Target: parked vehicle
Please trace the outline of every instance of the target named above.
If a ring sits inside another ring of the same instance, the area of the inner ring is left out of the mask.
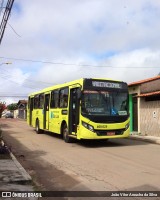
[[[14,118],[13,113],[6,113],[5,116],[5,118],[13,118],[13,116]]]

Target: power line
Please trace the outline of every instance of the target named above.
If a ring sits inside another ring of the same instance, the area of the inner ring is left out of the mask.
[[[21,37],[10,24],[8,22],[8,24],[15,34],[19,37]]]
[[[0,97],[26,97],[27,99],[28,95],[0,95]]]
[[[89,64],[83,64],[69,63],[59,62],[45,61],[34,60],[28,59],[22,59],[16,58],[4,57],[0,57],[0,58],[4,59],[8,59],[13,60],[22,61],[36,63],[52,64],[55,65],[55,64],[60,65],[65,65],[80,66],[85,66],[96,67],[100,67],[98,66],[97,66]],[[112,67],[110,66],[102,66],[105,67]]]
[[[125,66],[123,67],[119,66],[115,67],[116,66],[99,65],[83,64],[79,63],[81,64],[73,63],[68,63],[60,62],[44,61],[37,60],[25,59],[18,58],[4,57],[0,57],[0,58],[5,59],[9,59],[11,60],[22,61],[36,63],[41,63],[55,65],[61,65],[76,66],[92,67],[111,68],[120,68],[135,69],[140,69],[145,68],[143,69],[156,68],[160,68],[160,67],[142,67],[144,66],[135,67],[129,66],[131,67],[126,66],[125,68]]]
[[[30,79],[26,78],[28,79],[25,79],[23,83],[22,83],[23,86],[31,89],[41,89],[45,87],[49,87],[49,86],[53,85],[53,83],[49,83],[41,81],[37,81]],[[1,78],[8,80],[11,82],[18,84],[22,84],[20,83],[16,82],[18,81],[11,80],[11,78],[16,78],[17,80],[17,76],[8,74],[10,73],[8,70],[0,68],[0,70],[2,73],[0,75]],[[38,84],[38,88],[37,86]],[[6,72],[8,73],[5,73]]]
[[[28,79],[25,79],[25,81],[31,81],[36,83],[49,85],[53,84],[53,83],[41,81],[37,81],[30,79],[26,78]],[[3,68],[0,68],[1,71],[4,71],[10,74],[11,73],[7,70]],[[13,78],[13,76],[17,78],[17,76],[12,75]],[[10,75],[9,75],[10,77],[12,76]]]
[[[5,76],[1,76],[0,74],[1,78],[2,78],[11,82],[15,84],[21,85],[22,84],[17,82],[13,80],[12,80],[9,78]],[[32,86],[29,86],[23,83],[22,86],[23,86],[27,88],[34,89],[41,89],[44,87],[37,87],[30,85]]]

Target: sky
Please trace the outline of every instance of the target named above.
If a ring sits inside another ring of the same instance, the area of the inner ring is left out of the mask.
[[[159,75],[160,69],[160,24],[160,0],[70,0],[24,0],[15,0],[9,17],[0,48],[0,101],[5,101],[8,103],[17,103],[19,99],[27,99],[27,95],[32,92],[52,85],[59,84],[81,78],[106,78],[123,81],[130,83]],[[3,14],[5,9],[3,7],[0,11],[0,21],[2,21]],[[0,0],[0,3],[5,7],[7,0]],[[7,65],[6,62],[13,63]]]

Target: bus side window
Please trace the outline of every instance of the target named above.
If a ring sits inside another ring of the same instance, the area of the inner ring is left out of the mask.
[[[36,95],[34,98],[34,107],[36,110],[39,106],[39,95]]]
[[[68,86],[67,88],[61,89],[60,92],[60,108],[66,108],[68,105],[68,95],[69,91]]]
[[[58,108],[59,96],[59,90],[55,90],[51,92],[51,100],[50,107],[53,108]]]
[[[44,106],[44,94],[40,94],[39,97],[39,107],[41,110]]]

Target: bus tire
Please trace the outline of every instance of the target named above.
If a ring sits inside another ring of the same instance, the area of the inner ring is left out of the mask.
[[[39,127],[39,120],[37,118],[36,123],[36,133],[39,134],[41,133],[41,129]]]
[[[69,137],[68,128],[66,124],[64,124],[62,130],[63,138],[66,143],[71,143],[73,140],[74,139]]]

